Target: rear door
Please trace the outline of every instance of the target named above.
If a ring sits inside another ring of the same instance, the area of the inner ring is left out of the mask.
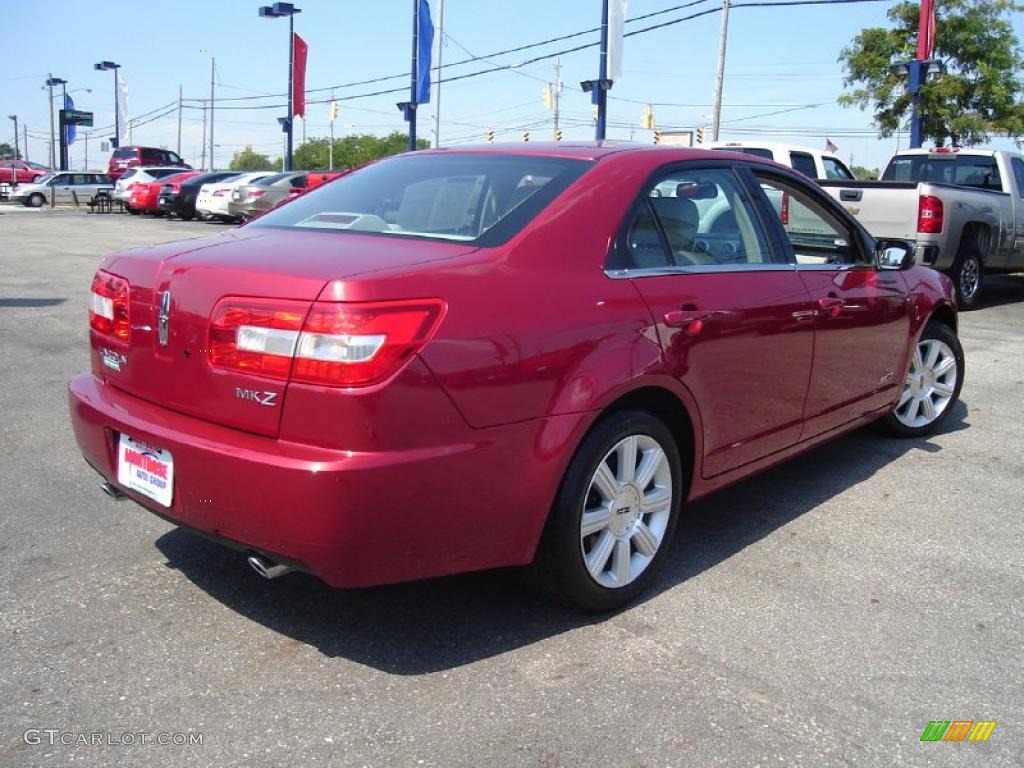
[[[804,417],[806,424],[802,439],[812,437],[849,422],[891,403],[905,376],[909,342],[910,307],[904,279],[899,271],[878,270],[865,238],[835,210],[835,203],[815,187],[795,177],[760,167],[752,170],[765,196],[761,199],[766,210],[777,211],[771,200],[786,197],[789,211],[799,210],[801,216],[784,221],[777,215],[773,217],[774,230],[796,263],[797,272],[813,302],[815,337],[814,360]]]
[[[702,472],[705,477],[717,475],[794,444],[799,439],[813,351],[813,316],[809,295],[794,267],[777,249],[773,249],[750,199],[750,191],[728,164],[686,165],[665,169],[643,192],[622,229],[615,252],[621,272],[632,280],[651,310],[668,369],[689,389],[699,406],[703,428]]]

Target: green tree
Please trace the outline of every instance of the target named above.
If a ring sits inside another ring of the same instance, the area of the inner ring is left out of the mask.
[[[15,156],[14,150],[9,143],[3,142],[5,143],[0,143],[0,160],[15,159],[14,154]]]
[[[871,169],[855,165],[850,168],[856,179],[861,180],[877,180],[880,176],[880,170],[876,168]]]
[[[248,171],[271,170],[275,167],[271,162],[268,156],[257,153],[253,150],[252,146],[247,146],[242,150],[235,153],[229,165],[229,170],[240,171]]]
[[[408,148],[408,135],[397,131],[381,138],[370,134],[361,134],[334,139],[334,168],[339,169],[351,168],[382,157],[405,152]],[[294,167],[299,170],[328,169],[330,164],[330,138],[314,138],[310,139],[294,150],[293,163]],[[421,139],[416,142],[419,149],[429,148],[429,141]]]
[[[1024,133],[1024,88],[1020,76],[1024,67],[1024,56],[1010,21],[1010,14],[1024,10],[1015,0],[937,0],[934,57],[947,66],[944,74],[930,76],[921,91],[924,136],[941,146],[948,142],[966,146],[983,143],[993,134],[1004,134],[1019,139]],[[841,104],[874,111],[874,122],[880,137],[889,137],[906,122],[912,111],[912,99],[906,88],[906,77],[892,73],[891,65],[916,58],[919,4],[904,0],[888,10],[891,28],[873,27],[862,30],[838,57],[845,69],[844,85],[851,89],[838,98]]]

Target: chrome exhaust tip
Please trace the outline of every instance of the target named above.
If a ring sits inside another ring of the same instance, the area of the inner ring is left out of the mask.
[[[284,575],[294,570],[291,566],[273,563],[269,561],[257,554],[253,554],[247,558],[247,562],[254,571],[262,577],[266,579],[274,579]]]
[[[126,498],[125,494],[115,487],[109,482],[103,482],[100,486],[101,490],[112,499],[120,501]]]

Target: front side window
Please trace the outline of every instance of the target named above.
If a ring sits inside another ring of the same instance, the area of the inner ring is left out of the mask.
[[[790,159],[792,168],[811,179],[817,179],[817,172],[813,156],[807,153],[801,152],[790,152]]]
[[[773,259],[750,202],[735,174],[727,168],[686,170],[670,173],[657,182],[634,208],[614,260],[609,266],[620,269],[684,268],[706,271],[771,263]]]
[[[1017,187],[1018,195],[1024,198],[1024,159],[1014,157],[1011,161],[1011,166]]]
[[[341,177],[330,184],[321,185],[249,225],[317,229],[346,230],[401,237],[419,237],[490,243],[502,242],[521,228],[592,164],[588,161],[538,156],[455,152],[406,155],[380,160]],[[263,187],[274,183],[274,175],[257,183]]]
[[[794,255],[798,267],[811,268],[838,265],[868,264],[857,245],[857,235],[843,222],[807,191],[781,179],[754,171],[768,200],[778,217]]]

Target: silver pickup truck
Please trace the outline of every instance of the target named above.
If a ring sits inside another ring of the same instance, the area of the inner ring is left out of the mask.
[[[977,303],[985,273],[1024,271],[1024,155],[1005,151],[963,150],[907,150],[898,152],[890,159],[880,181],[823,181],[819,183],[877,238],[911,240],[915,245],[916,261],[948,273],[955,283],[960,307],[968,310]]]

